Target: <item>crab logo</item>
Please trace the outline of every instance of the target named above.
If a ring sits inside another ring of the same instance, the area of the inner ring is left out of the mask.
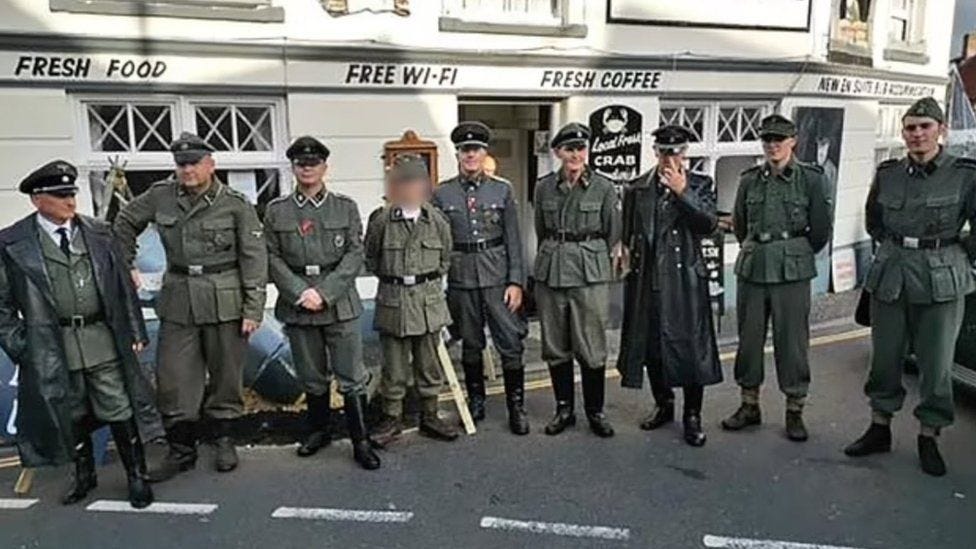
[[[602,120],[604,132],[608,134],[619,134],[627,129],[628,119],[628,111],[622,108],[616,110],[617,116],[613,118],[614,109],[613,107],[609,107],[604,110]]]

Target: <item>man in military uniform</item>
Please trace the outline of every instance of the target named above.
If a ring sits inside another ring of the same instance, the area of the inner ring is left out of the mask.
[[[420,433],[436,439],[449,441],[458,438],[457,430],[438,416],[438,395],[443,384],[437,350],[441,330],[450,323],[450,316],[442,288],[442,278],[449,271],[452,242],[449,222],[428,200],[431,184],[427,166],[421,156],[401,153],[388,173],[390,205],[383,208],[370,222],[366,233],[365,248],[367,269],[378,278],[374,327],[379,331],[383,362],[379,391],[384,417],[374,429],[374,436],[381,445],[390,443],[402,430],[403,403],[408,383],[408,376],[412,375],[421,400]]]
[[[451,138],[457,149],[460,174],[441,183],[434,193],[433,204],[446,215],[451,224],[454,251],[448,278],[448,302],[454,323],[462,340],[462,362],[471,415],[476,422],[485,418],[485,393],[483,353],[486,346],[485,327],[486,321],[502,362],[510,430],[522,436],[530,431],[524,408],[524,387],[523,340],[527,332],[525,321],[519,316],[525,277],[517,208],[511,185],[503,179],[485,174],[484,168],[490,136],[490,128],[479,122],[463,122],[452,131]]]
[[[66,505],[82,500],[97,485],[91,433],[100,423],[109,425],[127,475],[130,505],[138,509],[153,503],[153,492],[145,481],[146,463],[134,412],[152,393],[136,356],[147,341],[140,308],[128,272],[122,268],[109,226],[102,222],[76,213],[76,167],[60,160],[43,165],[20,183],[20,191],[29,195],[37,211],[0,232],[0,345],[19,367],[17,429],[21,463],[27,468],[75,461],[75,477],[61,501]]]
[[[330,443],[330,389],[333,372],[338,378],[355,459],[364,469],[379,469],[380,460],[371,447],[365,427],[366,391],[367,374],[363,364],[359,317],[363,308],[354,282],[363,265],[362,225],[357,205],[351,198],[328,190],[324,183],[330,151],[324,144],[309,135],[297,139],[285,152],[291,162],[297,188],[292,194],[276,199],[268,205],[264,219],[271,277],[279,292],[275,310],[276,317],[284,323],[294,360],[306,393],[306,435],[297,451],[299,456],[310,456]]]
[[[802,420],[802,412],[810,379],[808,358],[811,281],[816,275],[814,255],[827,245],[831,231],[830,202],[824,192],[828,187],[822,168],[814,164],[802,163],[795,158],[796,126],[790,119],[774,114],[763,119],[759,128],[766,162],[742,173],[736,197],[733,215],[734,232],[741,246],[735,267],[737,278],[737,311],[739,343],[735,365],[735,378],[741,388],[742,400],[740,408],[721,423],[724,429],[733,431],[760,424],[759,390],[764,378],[764,351],[768,321],[772,318],[774,357],[780,390],[786,395],[786,434],[789,440],[807,441],[808,433]]]
[[[167,266],[156,308],[160,321],[157,363],[158,403],[169,441],[169,452],[158,468],[150,472],[151,480],[162,481],[194,466],[196,461],[197,423],[202,413],[215,422],[216,469],[222,473],[236,469],[238,460],[231,436],[232,423],[243,411],[242,371],[247,338],[258,328],[263,316],[268,268],[267,251],[261,224],[246,196],[217,180],[211,146],[194,134],[184,133],[171,146],[176,166],[176,178],[158,182],[119,211],[113,228],[131,266],[135,256],[138,236],[151,222],[155,224],[166,252]]]
[[[639,426],[646,431],[656,429],[674,421],[674,387],[682,387],[684,396],[684,439],[691,446],[701,447],[707,441],[700,420],[705,385],[721,383],[722,374],[713,322],[706,267],[701,252],[701,238],[714,233],[717,225],[714,182],[708,175],[688,171],[685,167],[685,156],[692,133],[682,126],[667,125],[654,131],[657,166],[631,183],[624,194],[622,239],[632,268],[626,279],[620,352],[617,364],[623,386],[638,389],[643,386],[643,372],[646,367],[656,406],[655,411]]]
[[[865,280],[865,290],[870,293],[870,312],[872,328],[872,352],[870,372],[864,389],[871,402],[872,421],[866,433],[844,450],[847,455],[856,457],[891,451],[890,418],[903,406],[902,363],[909,342],[913,342],[920,376],[920,402],[913,412],[922,426],[917,441],[921,469],[932,476],[943,476],[947,470],[936,441],[941,429],[954,423],[951,371],[956,343],[964,313],[965,296],[976,289],[971,271],[976,242],[971,236],[963,240],[959,234],[966,222],[976,228],[976,160],[953,157],[938,143],[945,130],[943,111],[933,98],[923,98],[910,107],[902,119],[902,135],[908,150],[906,158],[887,160],[878,166],[866,203],[866,228],[872,239],[880,243]]]
[[[556,402],[556,413],[545,429],[546,434],[555,435],[575,424],[573,361],[580,362],[584,407],[591,430],[600,437],[613,437],[614,430],[604,414],[605,382],[607,355],[606,328],[612,276],[610,254],[619,239],[621,225],[619,203],[613,183],[599,174],[591,172],[587,165],[590,130],[586,125],[570,123],[558,131],[550,144],[561,163],[560,169],[541,178],[536,187],[534,204],[536,233],[540,242],[535,265],[536,295],[542,330],[542,358],[548,363]]]

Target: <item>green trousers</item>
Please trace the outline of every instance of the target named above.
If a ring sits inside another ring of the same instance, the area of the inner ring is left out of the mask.
[[[443,377],[437,351],[440,335],[436,333],[415,336],[397,337],[379,334],[383,361],[379,392],[383,400],[383,411],[387,416],[402,417],[403,400],[406,395],[409,376],[413,376],[415,385],[421,400],[429,404],[432,399],[435,403],[443,384]]]
[[[764,380],[764,352],[768,325],[771,319],[773,335],[774,359],[779,387],[786,396],[793,409],[800,408],[807,394],[810,380],[810,372],[808,359],[809,345],[809,320],[811,301],[811,287],[810,280],[786,283],[764,284],[752,283],[739,278],[737,282],[737,316],[739,343],[735,363],[735,377],[738,384],[745,389],[754,390],[761,386]]]
[[[366,389],[367,375],[363,362],[361,337],[358,319],[324,325],[288,325],[285,329],[298,375],[306,393],[318,396],[328,394],[333,376],[339,380],[339,391],[345,395],[362,395]]]
[[[871,298],[872,336],[872,352],[870,372],[864,389],[874,412],[890,416],[902,408],[906,392],[902,384],[903,364],[908,342],[913,341],[920,377],[920,402],[913,412],[922,425],[939,428],[952,424],[954,416],[951,370],[953,365],[955,348],[965,309],[965,297],[948,302],[928,304],[910,304],[903,298],[890,304]]]
[[[535,285],[535,295],[541,321],[542,359],[551,365],[569,363],[575,359],[583,368],[597,369],[605,367],[608,354],[606,332],[609,314],[610,286],[606,283],[570,288],[551,288],[542,282]]]
[[[241,321],[236,320],[217,324],[197,325],[185,325],[164,321],[160,325],[157,362],[158,407],[166,428],[178,422],[199,420],[201,411],[208,417],[216,419],[235,419],[243,413],[243,365],[246,342],[240,333]]]
[[[127,391],[121,363],[117,360],[111,360],[91,367],[70,371],[69,376],[70,389],[68,395],[72,403],[72,417],[77,423],[90,415],[104,423],[125,421],[132,417],[133,411]]]

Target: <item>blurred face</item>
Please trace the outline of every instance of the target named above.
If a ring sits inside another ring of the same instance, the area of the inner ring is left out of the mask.
[[[902,137],[910,154],[921,157],[933,154],[939,149],[939,139],[944,131],[944,125],[931,118],[908,116],[903,119]]]
[[[792,156],[796,143],[795,137],[788,137],[773,135],[767,135],[762,137],[763,152],[767,161],[772,164],[782,164],[788,161]]]
[[[423,178],[411,178],[390,183],[390,201],[394,204],[403,207],[418,207],[427,201],[430,186],[427,180]]]
[[[556,155],[559,159],[564,170],[571,172],[580,172],[586,167],[588,159],[588,147],[584,144],[577,144],[573,143],[555,149]]]
[[[178,163],[176,169],[176,173],[181,185],[187,190],[192,192],[201,190],[205,188],[209,185],[213,178],[215,170],[215,163],[211,155],[206,155],[198,161],[194,163],[188,162]]]
[[[487,149],[477,145],[466,145],[459,147],[457,152],[460,169],[464,174],[474,174],[482,171],[484,162],[487,155]]]
[[[296,181],[302,188],[315,188],[323,182],[328,166],[326,162],[320,158],[314,159],[296,159],[292,164],[292,170]]]
[[[39,213],[48,219],[60,225],[74,218],[76,213],[76,198],[74,193],[57,194],[45,194],[31,195],[31,201]]]

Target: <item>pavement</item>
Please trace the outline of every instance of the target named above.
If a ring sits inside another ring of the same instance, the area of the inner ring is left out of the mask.
[[[618,430],[615,438],[603,440],[589,433],[584,422],[556,438],[544,435],[541,428],[552,412],[551,392],[546,386],[529,392],[527,402],[533,430],[526,438],[507,433],[502,396],[489,398],[489,416],[476,435],[448,444],[409,433],[382,454],[383,469],[363,472],[351,461],[349,442],[339,441],[310,459],[296,458],[293,446],[241,447],[242,466],[231,475],[212,472],[210,448],[203,449],[198,468],[156,487],[157,506],[137,514],[124,504],[125,486],[121,467],[113,463],[100,469],[99,486],[87,501],[66,508],[57,501],[66,479],[66,469],[39,470],[29,499],[0,494],[0,548],[232,548],[389,547],[393,548],[628,547],[652,548],[857,549],[973,548],[976,538],[976,395],[958,394],[956,425],[945,432],[940,442],[950,470],[945,478],[930,478],[919,471],[915,451],[916,423],[909,412],[916,401],[916,379],[906,377],[910,395],[905,411],[895,419],[893,453],[854,460],[844,456],[840,450],[867,427],[868,411],[861,390],[870,347],[863,331],[838,330],[815,339],[812,354],[813,383],[806,416],[812,439],[802,444],[787,441],[782,434],[784,406],[772,377],[762,394],[765,425],[747,433],[721,432],[717,422],[736,407],[738,395],[726,360],[726,383],[707,389],[704,417],[709,440],[705,448],[690,448],[680,440],[680,424],[648,434],[636,426],[649,409],[649,392],[622,390],[616,378],[608,380],[608,414]],[[0,486],[13,486],[18,469],[0,469]]]

